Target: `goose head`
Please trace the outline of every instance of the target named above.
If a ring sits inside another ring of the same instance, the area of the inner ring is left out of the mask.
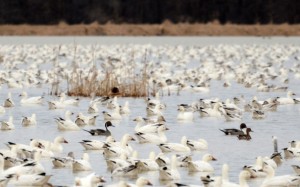
[[[210,161],[216,161],[217,159],[212,156],[214,155],[209,154],[205,154],[204,156],[203,154],[202,160],[207,162]]]
[[[136,185],[139,186],[144,186],[145,185],[152,186],[152,183],[147,179],[143,177],[139,177],[136,182]]]
[[[67,139],[66,141],[64,137],[60,136],[59,136],[55,138],[54,143],[68,143],[68,142]]]
[[[27,92],[23,91],[19,96],[19,97],[23,98],[27,98]]]

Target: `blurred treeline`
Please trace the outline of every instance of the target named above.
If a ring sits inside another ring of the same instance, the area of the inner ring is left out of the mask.
[[[199,23],[206,23],[216,21],[221,23],[250,24],[254,24],[258,23],[263,24],[274,23],[272,24],[288,23],[293,24],[300,23],[300,0],[0,0],[0,24],[56,24],[62,21],[71,24],[76,24],[83,23],[88,24],[94,22],[105,23],[109,22],[116,23],[147,23],[154,24],[161,23],[167,20],[176,23],[180,22]]]

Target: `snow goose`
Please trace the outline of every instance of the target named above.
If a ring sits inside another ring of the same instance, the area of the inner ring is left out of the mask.
[[[152,186],[152,183],[147,179],[143,177],[139,177],[136,181],[136,182],[135,184],[127,183],[127,187],[141,187],[148,186]]]
[[[244,131],[247,127],[245,123],[241,123],[240,125],[240,129],[231,128],[227,129],[218,129],[221,131],[225,133],[225,135],[236,135],[234,136],[238,135],[242,135],[246,133]]]
[[[87,130],[83,129],[84,131],[88,132],[93,136],[111,136],[111,132],[108,130],[108,127],[116,127],[110,122],[112,121],[109,121],[105,122],[105,129],[107,130],[99,129],[95,129]]]
[[[251,174],[251,178],[256,178],[265,177],[266,175],[266,174],[263,170],[263,158],[260,156],[259,155],[256,159],[256,161],[254,165],[245,165],[242,169],[247,171]]]
[[[14,107],[15,105],[13,101],[11,96],[11,92],[8,92],[8,97],[4,102],[4,107],[8,107],[6,108],[10,107]]]
[[[294,170],[297,175],[300,175],[300,166],[296,165],[292,165],[293,170]]]
[[[264,119],[265,117],[265,112],[261,110],[253,110],[252,115],[252,119]]]
[[[28,126],[35,125],[37,124],[36,119],[36,114],[34,113],[29,117],[23,117],[22,121],[22,125],[24,126]]]
[[[71,105],[78,106],[80,98],[79,100],[79,98],[73,99],[66,99],[66,95],[63,91],[59,96],[60,98],[60,102],[61,100],[62,104],[67,105]]]
[[[61,130],[80,130],[80,128],[77,124],[72,121],[70,116],[74,113],[69,112],[71,111],[66,111],[65,114],[65,119],[61,118],[57,118],[55,119],[58,126],[58,129]]]
[[[74,160],[72,165],[73,171],[88,171],[92,170],[92,169],[91,165],[89,161],[89,155],[87,153],[83,153],[83,155],[81,159],[78,159]]]
[[[152,150],[149,154],[149,159],[140,159],[138,162],[138,168],[142,171],[155,171],[159,170],[159,166],[156,162],[155,159],[156,157],[154,152]]]
[[[280,97],[276,100],[278,101],[280,105],[289,104],[294,104],[295,103],[292,97],[293,96],[296,94],[291,91],[288,91],[287,93],[287,97]]]
[[[157,155],[155,160],[157,164],[161,167],[165,166],[170,164],[170,159],[169,158],[165,156],[165,154],[161,152],[162,153],[160,153]]]
[[[128,166],[134,163],[131,163],[128,159],[128,158],[127,154],[124,152],[118,157],[107,159],[106,160],[108,170],[112,171],[111,172],[117,168]]]
[[[200,116],[203,117],[214,117],[219,118],[223,116],[222,111],[220,110],[222,107],[220,103],[218,102],[215,103],[213,102],[214,103],[213,108],[200,108]]]
[[[181,143],[163,143],[158,145],[162,152],[173,152],[171,151],[180,152],[190,152],[191,150],[187,145],[187,139],[184,135],[181,139]]]
[[[135,133],[136,136],[140,144],[141,143],[163,143],[167,142],[167,138],[164,132],[165,131],[169,129],[166,126],[162,125],[163,126],[159,126],[157,130],[157,134],[155,133],[145,133],[139,132]]]
[[[15,128],[15,127],[13,123],[13,116],[10,116],[8,120],[9,121],[1,121],[1,130],[14,130]]]
[[[187,139],[187,146],[193,151],[200,151],[208,149],[208,144],[206,140],[205,139],[201,139],[195,140]]]
[[[214,170],[214,169],[209,162],[210,161],[216,161],[216,159],[210,154],[205,154],[204,156],[203,154],[202,160],[196,161],[188,161],[188,168],[189,172],[213,172]]]
[[[41,104],[43,102],[43,98],[45,97],[41,96],[33,97],[28,98],[28,96],[27,92],[23,91],[19,96],[21,97],[20,103],[23,104]]]
[[[112,171],[112,176],[127,176],[136,177],[139,173],[140,172],[137,166],[137,163],[133,164],[131,164],[127,166],[116,168],[116,169]]]
[[[37,148],[38,146],[43,145],[46,150],[49,150],[55,152],[60,153],[64,150],[63,149],[62,143],[68,143],[68,142],[65,138],[61,136],[57,136],[54,140],[53,142],[47,141],[48,140],[35,139],[31,139],[31,142],[32,140]]]
[[[74,155],[74,153],[73,152],[69,152],[66,157],[51,157],[53,166],[58,168],[67,167],[72,167],[73,162],[75,158]]]
[[[164,167],[160,168],[159,173],[159,179],[162,180],[179,180],[180,178],[180,174],[177,169],[177,160],[176,155],[172,155],[171,162],[171,167],[167,166],[162,166]]]
[[[191,121],[195,118],[194,117],[193,111],[186,111],[184,107],[183,106],[179,106],[178,111],[179,111],[177,115],[177,120],[187,121]]]
[[[107,113],[109,112],[105,111],[102,112],[105,120],[121,120],[122,118],[121,114],[120,113],[120,107],[118,106],[116,106],[112,112],[113,113]]]
[[[251,140],[250,132],[253,132],[251,128],[246,128],[246,134],[241,134],[237,136],[239,140],[249,140],[247,141]]]
[[[127,155],[125,156],[129,156],[132,151],[132,149],[130,145],[128,145],[128,142],[131,141],[135,141],[135,139],[131,136],[128,134],[124,134],[126,135],[123,135],[121,142],[117,142],[107,143],[104,145],[104,149],[105,147],[103,154],[105,158],[117,157],[124,153]]]
[[[129,103],[127,100],[124,105],[125,106],[122,106],[120,110],[120,114],[127,115],[129,115],[131,111],[129,107]]]
[[[89,116],[85,116],[80,112],[79,112],[76,118],[75,123],[79,126],[94,125],[95,125],[96,119],[99,116],[97,115]]]
[[[263,169],[267,174],[267,176],[261,186],[262,187],[280,186],[299,186],[300,184],[300,176],[294,175],[296,176],[290,175],[275,176],[275,172],[273,168],[271,166],[265,165]]]
[[[89,187],[97,187],[102,183],[106,182],[102,176],[98,176],[94,174],[96,173],[92,173],[84,177],[76,177],[75,180],[75,184],[76,186]]]
[[[12,183],[16,186],[42,186],[47,183],[52,175],[46,175],[46,173],[42,172],[44,173],[30,174],[22,174],[20,175],[16,174],[15,177],[12,178],[16,180],[12,180]]]
[[[106,144],[105,143],[115,142],[115,140],[112,136],[108,136],[106,139],[106,141],[94,140],[83,140],[80,142],[79,143],[87,150],[101,150],[105,149],[102,147]]]
[[[97,102],[93,102],[89,105],[88,112],[90,114],[98,113],[99,111],[98,107],[98,103]]]

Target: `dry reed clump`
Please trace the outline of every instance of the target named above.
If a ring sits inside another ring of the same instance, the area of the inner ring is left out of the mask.
[[[141,76],[129,77],[120,81],[116,78],[114,74],[110,72],[106,72],[104,78],[102,79],[99,78],[97,71],[93,71],[92,75],[90,77],[89,75],[84,77],[79,73],[75,80],[69,81],[69,86],[68,95],[73,96],[80,96],[89,97],[93,92],[97,96],[112,96],[116,95],[124,97],[143,97],[147,96],[147,80]]]

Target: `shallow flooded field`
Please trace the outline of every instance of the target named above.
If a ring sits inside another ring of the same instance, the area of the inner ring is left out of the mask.
[[[63,152],[53,154],[57,156],[66,156],[68,152],[73,151],[76,159],[81,158],[83,153],[88,153],[92,170],[75,172],[70,168],[53,168],[52,158],[42,158],[40,162],[43,166],[46,173],[52,175],[48,183],[55,185],[73,186],[75,177],[83,177],[93,172],[104,177],[106,181],[105,185],[118,183],[120,179],[134,183],[138,177],[143,176],[149,180],[155,186],[163,186],[171,182],[159,180],[159,171],[139,172],[137,176],[131,177],[124,177],[115,176],[108,170],[102,151],[87,151],[78,143],[83,140],[105,140],[106,136],[92,136],[82,129],[104,128],[105,120],[102,111],[112,112],[105,104],[99,103],[96,121],[95,125],[88,125],[72,131],[68,130],[60,131],[55,118],[64,117],[67,110],[73,112],[72,121],[76,120],[76,115],[80,112],[87,116],[92,97],[68,97],[68,99],[79,98],[79,105],[65,105],[57,109],[49,109],[48,101],[60,101],[58,97],[50,94],[56,82],[60,81],[58,93],[67,92],[69,88],[69,81],[73,79],[85,78],[93,80],[101,80],[105,78],[104,67],[108,67],[115,80],[122,83],[131,80],[133,75],[128,73],[130,71],[138,77],[146,66],[147,72],[148,96],[135,98],[129,97],[117,97],[117,103],[122,106],[128,101],[131,112],[127,115],[122,115],[121,120],[112,120],[113,127],[109,128],[113,137],[119,141],[126,132],[136,139],[135,131],[136,123],[134,119],[138,116],[156,118],[157,114],[162,114],[166,120],[165,124],[170,129],[165,132],[167,142],[180,143],[182,136],[195,140],[204,139],[208,142],[208,149],[200,151],[164,153],[169,159],[174,154],[191,155],[193,160],[200,160],[204,154],[210,153],[218,160],[210,162],[215,171],[209,173],[199,172],[189,172],[186,167],[177,167],[181,179],[174,181],[186,184],[194,184],[203,185],[199,177],[208,174],[220,177],[223,164],[227,163],[229,167],[229,177],[230,181],[237,183],[239,174],[245,165],[253,165],[258,156],[270,157],[274,151],[272,140],[272,136],[277,136],[279,150],[284,158],[283,148],[289,147],[292,140],[300,140],[300,129],[299,122],[300,106],[297,102],[300,98],[300,53],[299,38],[294,38],[287,41],[281,38],[264,39],[269,41],[264,44],[263,39],[252,39],[243,38],[244,44],[238,41],[229,44],[227,39],[209,43],[207,37],[202,43],[200,38],[188,44],[180,43],[184,40],[173,38],[162,38],[171,44],[159,43],[155,38],[155,45],[147,44],[116,44],[118,37],[111,43],[100,44],[107,39],[99,39],[99,43],[85,44],[63,43],[58,41],[46,43],[30,44],[4,42],[0,47],[0,103],[2,107],[10,92],[14,107],[4,107],[5,112],[0,115],[0,121],[7,121],[9,116],[13,116],[14,130],[0,130],[1,151],[8,148],[5,144],[9,142],[21,143],[29,145],[31,139],[43,139],[51,141],[58,136],[63,136],[69,143],[63,145]],[[292,103],[276,102],[277,109],[273,111],[263,108],[257,109],[264,113],[263,119],[253,119],[254,106],[250,111],[245,111],[245,105],[252,105],[254,101],[272,101],[268,98],[279,100],[287,97],[288,90],[296,94],[292,96]],[[148,158],[150,152],[154,151],[156,155],[162,151],[155,143],[140,143],[136,140],[128,143],[138,154],[137,158]],[[231,128],[238,128],[242,122],[253,130],[250,141],[240,140],[235,136],[226,136],[218,129]],[[218,110],[220,117],[204,117],[200,115],[202,108],[201,99],[210,100],[223,106]],[[295,174],[291,164],[299,165],[299,157],[283,159],[283,163],[275,170],[276,175]],[[147,115],[147,97],[153,99],[152,92],[156,92],[164,109],[160,109],[153,115]],[[194,119],[178,120],[178,106],[181,104],[193,105],[189,110]],[[22,104],[20,95],[23,91],[27,92],[28,97],[43,96],[42,104]],[[236,106],[241,109],[234,119],[223,112],[226,107],[232,106],[235,97],[241,100]],[[22,121],[24,116],[30,116],[36,114],[37,125],[23,126]],[[260,186],[265,178],[247,179],[249,186]],[[97,76],[92,78],[89,73],[96,67]],[[257,45],[250,41],[260,41]],[[73,72],[77,72],[76,76],[72,77]],[[151,43],[150,39],[144,43]],[[13,186],[11,181],[8,186]],[[135,43],[134,39],[129,43]]]

